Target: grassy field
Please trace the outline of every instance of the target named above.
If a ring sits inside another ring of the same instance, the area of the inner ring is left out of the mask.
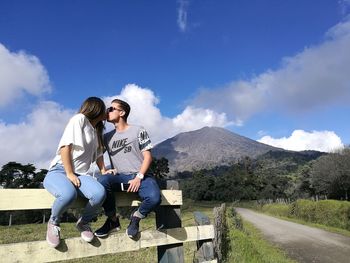
[[[227,220],[230,229],[228,230],[231,250],[228,253],[228,257],[226,262],[275,262],[291,262],[276,248],[270,245],[264,241],[259,233],[249,223],[244,223],[244,231],[236,230],[233,225],[233,218],[229,216]],[[0,226],[0,244],[30,241],[44,240],[46,233],[46,224],[29,224],[27,225]],[[66,262],[96,262],[97,260],[100,262],[157,262],[157,254],[156,247],[138,250],[137,251],[120,253],[88,258],[65,261]],[[194,211],[200,211],[207,215],[213,223],[213,207],[221,205],[219,203],[211,202],[194,202],[190,200],[185,200],[181,210],[182,222],[183,226],[191,226],[195,225],[193,214]],[[61,223],[61,234],[62,238],[78,237],[79,236],[74,223]],[[193,262],[196,246],[195,242],[184,243],[185,262]],[[141,221],[141,230],[155,229],[155,218],[153,213],[149,217]],[[96,229],[104,223],[105,216],[99,218],[97,222],[92,223],[92,228]],[[129,220],[125,219],[121,219],[122,231],[127,227]]]

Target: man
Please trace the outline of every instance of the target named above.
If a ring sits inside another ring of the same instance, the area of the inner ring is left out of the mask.
[[[122,100],[114,99],[111,105],[107,112],[107,121],[115,125],[115,129],[104,135],[104,144],[108,152],[112,166],[116,171],[117,175],[111,174],[107,174],[100,176],[98,180],[104,187],[106,191],[106,199],[103,205],[107,219],[104,225],[99,229],[94,232],[97,237],[105,237],[110,233],[120,229],[119,219],[116,214],[115,199],[114,192],[121,190],[121,183],[130,184],[126,192],[137,192],[141,198],[142,202],[138,209],[132,213],[129,226],[126,231],[127,235],[131,238],[135,238],[139,231],[139,222],[160,204],[161,200],[160,190],[153,176],[146,173],[152,161],[152,156],[150,151],[153,146],[146,130],[142,127],[134,125],[130,125],[126,122],[130,112],[130,107],[128,103]]]

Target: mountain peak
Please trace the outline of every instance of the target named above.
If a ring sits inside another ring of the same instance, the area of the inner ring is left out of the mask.
[[[169,168],[172,175],[176,172],[189,171],[198,169],[209,168],[220,165],[229,165],[236,161],[243,156],[248,156],[253,158],[272,150],[282,150],[278,148],[263,144],[220,127],[210,127],[206,126],[197,130],[181,133],[156,145],[152,151],[153,155],[157,158],[166,157],[169,161]]]

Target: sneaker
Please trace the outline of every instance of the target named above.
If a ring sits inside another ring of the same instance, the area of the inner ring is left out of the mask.
[[[89,223],[86,223],[81,220],[81,217],[76,224],[76,227],[81,234],[81,238],[85,241],[87,242],[91,242],[93,240],[94,236],[93,232],[92,231]]]
[[[116,222],[109,218],[107,218],[107,219],[102,227],[95,231],[95,236],[100,237],[105,237],[109,235],[109,234],[113,232],[121,230],[120,229],[120,224],[118,216]]]
[[[131,238],[135,238],[139,232],[139,223],[141,219],[141,218],[135,216],[131,216],[131,220],[128,227],[126,231],[126,234]]]
[[[60,243],[60,227],[56,225],[53,224],[49,221],[48,223],[46,239],[49,245],[52,247],[56,248]]]

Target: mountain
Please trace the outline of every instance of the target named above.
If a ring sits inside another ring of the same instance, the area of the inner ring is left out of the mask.
[[[198,130],[181,133],[156,145],[152,151],[153,156],[158,159],[164,157],[169,160],[169,164],[170,176],[177,172],[190,171],[206,168],[211,168],[220,165],[229,165],[236,161],[243,156],[247,156],[254,158],[270,151],[284,151],[281,149],[267,145],[229,131],[223,128],[215,127],[205,127]]]

